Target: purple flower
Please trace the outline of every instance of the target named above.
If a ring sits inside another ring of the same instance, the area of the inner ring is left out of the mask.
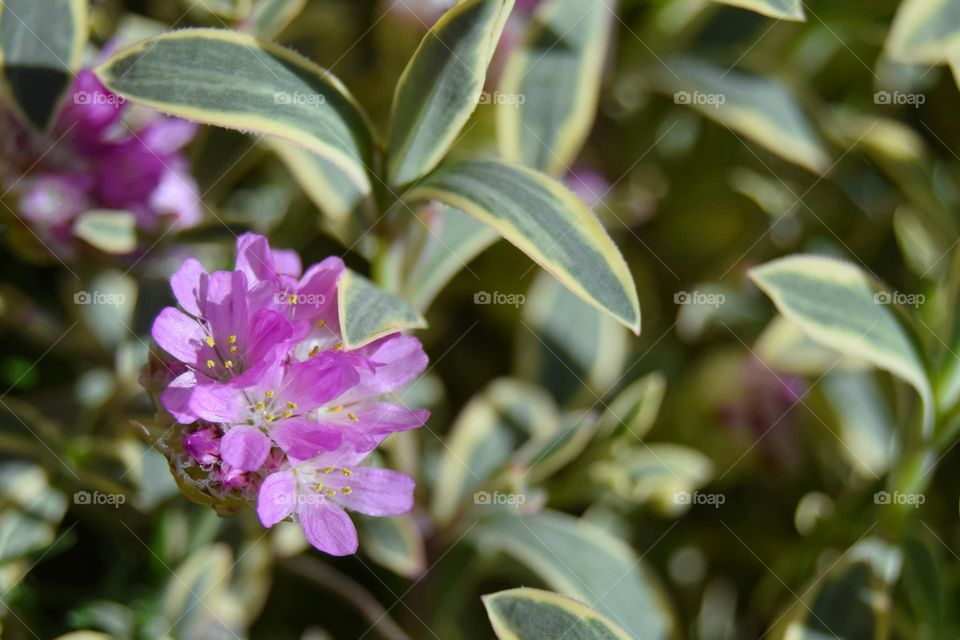
[[[17,197],[21,219],[48,247],[62,257],[70,257],[77,251],[72,227],[81,214],[92,209],[129,211],[134,215],[140,228],[151,233],[165,227],[184,228],[196,225],[203,217],[198,189],[182,150],[194,137],[197,125],[146,110],[135,111],[120,97],[110,92],[89,69],[78,73],[69,97],[49,133],[29,130],[8,114],[3,119],[5,143],[4,158],[0,163],[0,183]]]
[[[257,512],[264,526],[269,527],[294,514],[310,544],[320,550],[332,555],[341,556],[355,553],[358,547],[357,532],[345,509],[373,516],[393,516],[408,512],[413,506],[414,480],[403,473],[370,466],[355,466],[363,460],[364,454],[358,454],[348,446],[340,450],[329,452],[270,475],[261,486],[257,506]]]
[[[428,360],[417,338],[393,333],[357,350],[346,350],[339,329],[338,284],[345,267],[339,258],[329,258],[304,270],[296,252],[272,250],[265,238],[248,233],[238,238],[236,271],[206,272],[197,260],[187,259],[170,280],[178,306],[163,309],[153,324],[153,338],[166,355],[154,354],[140,377],[147,388],[159,392],[161,404],[183,429],[162,443],[181,484],[189,495],[226,513],[256,503],[265,527],[287,517],[297,519],[311,543],[321,550],[340,555],[356,551],[356,532],[344,508],[372,515],[396,515],[412,508],[413,480],[401,473],[357,465],[390,434],[423,426],[430,412],[397,405],[390,398],[422,374]]]

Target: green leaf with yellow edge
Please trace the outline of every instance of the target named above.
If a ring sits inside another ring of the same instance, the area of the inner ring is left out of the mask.
[[[568,640],[632,640],[631,636],[608,618],[577,600],[552,592],[529,588],[518,588],[485,595],[482,599],[493,628],[499,640],[542,640],[557,638]]]
[[[387,166],[388,181],[396,186],[409,183],[431,171],[442,159],[477,106],[486,78],[486,71],[515,0],[464,0],[454,6],[438,20],[423,39],[401,76],[397,86],[392,108]]]
[[[424,541],[412,516],[406,515],[393,517],[360,517],[357,521],[362,550],[375,562],[404,577],[414,580],[426,570],[426,554]]]
[[[951,63],[956,60],[960,43],[960,13],[954,0],[903,0],[900,4],[885,44],[885,51],[888,56],[901,63],[935,65]]]
[[[359,180],[343,171],[340,167],[324,156],[286,140],[275,138],[267,141],[267,146],[274,151],[288,169],[308,197],[329,220],[333,224],[339,227],[346,225],[351,217],[363,211],[372,209],[370,182],[365,175]]]
[[[599,420],[598,429],[598,437],[606,437],[629,434],[634,439],[641,440],[653,426],[661,407],[666,388],[666,379],[662,373],[653,372],[635,381],[620,391],[617,395],[605,408]]]
[[[595,434],[597,427],[597,416],[592,412],[585,412],[581,410],[574,410],[561,417],[559,429],[554,433],[549,433],[531,440],[517,451],[512,459],[512,464],[524,470],[522,474],[523,479],[531,483],[540,482],[549,477],[574,460],[581,454]]]
[[[917,390],[923,403],[925,431],[932,430],[933,410],[933,396],[923,356],[918,346],[918,340],[886,303],[881,286],[853,264],[832,258],[810,255],[796,255],[774,261],[753,269],[749,274],[755,283],[773,300],[779,311],[814,340],[845,355],[858,357],[905,380]]]
[[[492,475],[506,464],[519,446],[531,439],[545,439],[558,432],[559,418],[552,400],[541,388],[511,379],[499,379],[471,399],[455,420],[449,436],[435,481],[431,510],[436,520],[442,523],[450,521],[462,507],[472,503],[473,492],[486,484]]]
[[[495,229],[507,240],[519,248],[579,297],[610,315],[637,334],[640,329],[640,308],[635,285],[624,259],[599,221],[589,208],[560,183],[540,173],[521,166],[493,160],[478,160],[443,167],[427,177],[407,194],[409,200],[436,200],[472,215]]]
[[[585,302],[570,291],[548,273],[540,272],[530,289],[523,306],[524,330],[519,333],[517,344],[517,369],[523,376],[535,380],[551,391],[557,400],[570,404],[578,395],[592,404],[598,394],[603,394],[616,384],[625,367],[630,335],[616,320]]]
[[[132,252],[137,246],[136,230],[137,226],[135,215],[126,211],[102,210],[93,210],[81,214],[76,220],[73,230],[75,236],[85,241],[92,246],[106,253],[117,255],[123,255]]]
[[[646,563],[624,542],[595,525],[559,512],[547,511],[532,516],[518,516],[504,509],[479,522],[470,533],[480,547],[486,550],[501,550],[536,573],[551,589],[584,602],[637,638],[648,640],[668,640],[678,631],[671,606],[661,585]]]
[[[366,168],[371,162],[373,139],[366,117],[340,81],[329,72],[292,51],[249,35],[214,29],[190,29],[159,35],[117,52],[96,69],[96,73],[110,90],[130,100],[176,116],[203,123],[279,137],[297,143],[326,158],[358,184],[367,180]]]
[[[380,288],[362,276],[350,270],[346,270],[341,278],[338,289],[338,303],[341,334],[346,348],[356,349],[387,335],[401,331],[425,328],[427,323],[420,314],[401,298]]]
[[[42,129],[49,125],[73,80],[74,72],[79,66],[88,31],[87,4],[86,0],[4,0],[0,5],[0,67],[6,91],[11,99],[11,105],[34,127]]]
[[[767,16],[775,18],[802,22],[806,21],[802,0],[713,0],[716,2],[750,10]]]
[[[498,140],[504,159],[525,164],[552,175],[563,175],[575,160],[590,131],[597,110],[603,67],[612,39],[616,0],[547,0],[539,4],[523,44],[511,54],[500,82],[499,93],[505,97],[497,104]]]
[[[661,87],[673,94],[676,104],[691,106],[703,115],[744,136],[784,159],[819,174],[825,172],[830,165],[830,157],[819,136],[789,90],[776,79],[751,75],[717,66],[703,61],[685,58],[674,58],[666,61],[667,71],[657,71],[657,77]]]
[[[479,220],[456,209],[437,203],[431,203],[414,209],[413,215],[417,218],[417,224],[411,223],[406,241],[403,246],[404,256],[411,261],[401,283],[401,292],[416,308],[424,310],[449,281],[472,260],[500,238],[498,234]]]
[[[713,475],[713,464],[703,453],[685,446],[672,444],[641,444],[619,451],[613,459],[597,462],[591,467],[590,474],[594,481],[611,489],[624,500],[639,504],[651,503],[664,513],[672,516],[680,514],[689,509],[691,493],[705,485]]]

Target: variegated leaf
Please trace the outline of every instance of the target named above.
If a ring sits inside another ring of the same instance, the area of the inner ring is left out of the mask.
[[[274,39],[306,8],[307,0],[255,0],[250,15],[243,23],[244,29],[266,39]]]
[[[498,139],[501,152],[507,160],[522,163],[553,175],[564,174],[574,161],[588,135],[596,113],[604,62],[612,40],[612,26],[615,20],[616,0],[547,0],[539,5],[523,45],[511,55],[500,83],[499,93],[505,98],[497,104]]]
[[[95,70],[107,88],[130,100],[176,116],[204,123],[280,137],[304,146],[335,164],[357,184],[364,184],[372,150],[372,135],[365,116],[340,81],[327,71],[289,50],[272,43],[239,33],[213,29],[190,29],[156,36],[116,53]]]
[[[818,173],[825,171],[830,166],[830,158],[821,140],[789,90],[777,80],[751,75],[727,69],[697,60],[680,58],[667,60],[665,64],[670,70],[657,73],[662,87],[671,92],[675,103],[692,107],[705,116],[752,140],[783,159]]]
[[[408,194],[410,200],[436,200],[472,215],[494,228],[506,239],[519,248],[581,298],[610,315],[638,334],[640,327],[640,310],[635,286],[629,270],[622,256],[594,214],[564,186],[542,174],[520,166],[502,162],[481,160],[462,163],[443,168],[429,176]]]
[[[549,638],[562,638],[566,640],[632,640],[631,636],[604,615],[576,600],[553,592],[529,588],[518,588],[485,595],[482,599],[493,628],[499,640],[545,640]]]
[[[951,63],[957,60],[960,53],[957,48],[960,43],[960,13],[954,0],[903,0],[900,4],[885,46],[887,55],[900,62],[906,63],[936,65]]]
[[[635,637],[647,640],[665,640],[674,636],[677,630],[672,610],[661,585],[646,563],[637,557],[629,546],[599,527],[562,513],[547,511],[531,516],[519,516],[501,510],[491,517],[480,521],[471,533],[484,550],[500,549],[535,572],[553,589],[562,594],[576,598],[606,616]]]
[[[15,108],[36,128],[45,128],[50,124],[65,93],[73,80],[73,73],[78,67],[87,37],[88,24],[86,0],[4,0],[0,5],[0,59],[4,84]]]
[[[426,570],[426,553],[421,533],[411,515],[393,517],[363,517],[358,522],[361,545],[364,552],[377,563],[406,578],[415,579]]]
[[[746,9],[771,17],[802,22],[806,20],[802,0],[713,0],[721,3]]]
[[[384,336],[401,331],[426,327],[426,322],[420,314],[401,298],[380,288],[362,276],[348,269],[340,280],[338,296],[340,327],[345,346],[349,349],[356,349]]]
[[[933,401],[925,363],[916,338],[896,316],[885,297],[891,296],[855,265],[836,259],[810,255],[799,255],[780,259],[753,269],[750,274],[759,287],[769,295],[781,313],[798,326],[812,339],[843,354],[858,357],[905,380],[917,390],[924,404],[926,428],[931,429]]]
[[[437,166],[478,104],[485,80],[487,69],[513,4],[513,0],[464,0],[449,10],[428,32],[405,69],[397,85],[392,111],[387,168],[389,183],[397,185],[412,182]]]

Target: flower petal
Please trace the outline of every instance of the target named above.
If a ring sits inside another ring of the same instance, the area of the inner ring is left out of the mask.
[[[404,473],[376,467],[359,467],[352,470],[352,474],[344,484],[352,489],[349,494],[338,496],[338,500],[348,509],[372,516],[388,516],[399,515],[409,512],[413,506],[413,493],[415,486],[415,481]]]
[[[273,254],[270,249],[268,241],[264,236],[251,233],[243,233],[237,240],[236,268],[244,273],[251,284],[261,281],[276,281],[276,272]]]
[[[246,471],[254,471],[259,469],[265,462],[271,447],[270,439],[256,428],[248,426],[236,426],[229,429],[224,435],[221,442],[221,457],[230,465]]]
[[[160,402],[169,413],[181,424],[191,424],[196,421],[198,417],[189,407],[190,399],[197,384],[196,375],[191,371],[187,371],[176,378],[160,393]]]
[[[199,300],[203,294],[203,281],[207,275],[201,263],[193,258],[187,258],[171,278],[171,286],[177,301],[181,308],[191,315],[200,316]]]
[[[182,362],[192,365],[197,364],[199,350],[205,337],[205,332],[198,322],[174,307],[167,307],[161,311],[152,326],[151,333],[156,343],[165,351]]]
[[[339,447],[341,440],[341,432],[331,426],[319,424],[317,421],[305,418],[291,418],[276,422],[270,429],[270,434],[274,441],[292,458],[299,460],[306,460],[314,457],[322,452],[331,451]]]
[[[258,497],[257,512],[261,522],[264,526],[269,528],[287,517],[293,512],[296,501],[296,482],[293,474],[289,469],[272,474],[266,478],[261,486]]]
[[[242,388],[229,384],[208,382],[196,386],[190,399],[189,410],[198,418],[212,422],[235,423],[243,421],[248,415],[247,401]]]
[[[425,370],[428,363],[428,359],[419,340],[412,336],[394,334],[372,344],[364,349],[363,355],[375,366],[375,373],[362,373],[360,384],[348,394],[348,399],[352,401],[376,396],[401,389],[411,382]]]
[[[350,555],[356,552],[358,547],[358,541],[356,529],[346,511],[322,499],[301,504],[298,512],[299,520],[305,536],[309,543],[319,550],[334,556],[341,556]]]
[[[349,415],[356,417],[355,423],[351,418],[347,417],[351,422],[345,432],[345,440],[351,443],[356,451],[370,451],[377,447],[386,437],[395,432],[408,430],[420,427],[425,424],[430,415],[429,410],[423,409],[416,410],[387,403],[369,403],[351,406]]]

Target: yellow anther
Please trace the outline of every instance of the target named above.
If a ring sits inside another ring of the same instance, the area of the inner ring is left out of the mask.
[[[286,404],[287,407],[291,409],[297,409],[298,405],[294,402],[290,401],[289,400]]]
[[[291,306],[295,306],[297,303],[297,295],[293,294],[295,295],[287,295],[288,303]]]
[[[229,350],[231,352],[229,353],[236,354],[238,351],[238,347],[234,346],[231,346]]]
[[[265,410],[265,403],[261,401],[257,402],[255,406],[256,410],[261,411]]]
[[[314,345],[316,346],[313,346],[308,355],[312,358],[317,356],[320,352],[320,348],[318,345]]]
[[[347,416],[350,420],[354,422],[358,422],[359,420],[358,416],[355,413],[351,412],[347,414]]]
[[[334,471],[335,469],[336,468],[331,466],[324,469],[323,468],[323,473],[328,474]]]
[[[227,360],[226,362],[225,360],[224,366],[228,369],[232,368],[234,366],[234,362],[231,360]]]
[[[267,390],[265,393],[266,398],[273,398],[275,394],[273,390]]]
[[[345,486],[340,489],[341,493],[345,495],[350,495],[348,494],[352,493],[352,488],[348,486]]]
[[[326,492],[327,495],[332,497],[336,495],[336,490],[332,489],[327,489]]]
[[[214,361],[212,360],[207,360],[206,362],[206,366],[209,368],[214,368],[216,365]]]
[[[323,491],[325,486],[323,482],[317,482],[314,488],[317,493],[318,491],[318,493]]]
[[[352,472],[351,470],[347,468],[343,468],[342,471],[343,475],[347,477],[348,477],[352,476]]]
[[[283,418],[289,418],[293,416],[294,414],[292,410],[286,410],[282,415]]]
[[[277,419],[276,418],[274,414],[268,414],[264,417],[267,421],[268,422],[273,422]]]
[[[215,341],[213,337],[208,335],[205,339],[206,344],[211,348],[215,346]]]
[[[330,409],[328,410],[332,413],[338,413],[342,411],[344,407],[342,406],[344,405],[340,405]]]
[[[338,344],[334,345],[333,350],[337,351],[341,351],[344,349],[344,345],[341,343],[336,343]]]
[[[326,326],[327,322],[325,319],[320,319],[314,326],[318,329],[322,329]]]

